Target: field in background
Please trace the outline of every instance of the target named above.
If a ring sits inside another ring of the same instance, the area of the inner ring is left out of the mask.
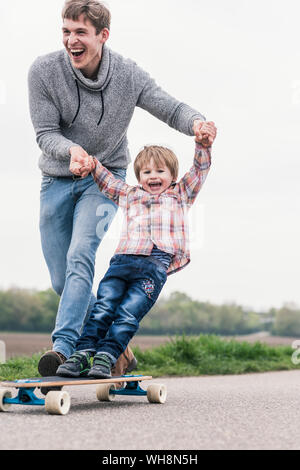
[[[51,335],[47,334],[31,333],[8,333],[0,333],[0,340],[4,341],[6,345],[6,355],[7,359],[18,356],[31,356],[32,354],[42,352],[40,351],[51,349],[52,345],[51,340]],[[149,349],[161,345],[170,339],[165,336],[138,336],[130,343],[134,346],[139,346],[141,350]]]
[[[0,340],[4,341],[6,345],[6,355],[7,359],[18,356],[30,356],[35,353],[38,353],[44,350],[51,349],[51,338],[49,334],[27,333],[8,333],[0,333]],[[259,341],[272,346],[279,345],[284,345],[291,346],[293,341],[300,338],[297,338],[270,336],[267,332],[262,332],[249,335],[233,337],[239,341],[246,341],[252,343]],[[145,336],[137,335],[131,342],[131,346],[138,346],[143,351],[160,345],[170,341],[170,337],[166,336]]]

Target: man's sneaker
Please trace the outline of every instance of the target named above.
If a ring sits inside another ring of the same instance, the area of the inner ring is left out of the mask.
[[[42,355],[38,364],[38,370],[41,376],[46,377],[55,376],[58,367],[65,362],[66,358],[64,355],[58,352],[51,350]],[[61,387],[41,387],[41,393],[46,396],[49,391],[61,390]]]
[[[71,355],[69,359],[66,360],[63,364],[59,366],[55,374],[62,377],[73,377],[75,378],[83,376],[87,376],[90,369],[90,360],[91,354],[87,351],[77,351]]]
[[[128,345],[124,352],[120,355],[117,361],[112,369],[112,375],[115,376],[120,376],[128,374],[137,368],[137,360],[134,355],[130,347]]]
[[[38,364],[38,370],[41,376],[45,377],[54,376],[56,373],[58,367],[66,361],[66,357],[62,354],[59,352],[51,350],[52,351],[48,351],[42,355]]]
[[[98,353],[94,356],[93,365],[88,374],[89,377],[100,378],[111,378],[111,374],[112,362],[108,355],[104,353]]]

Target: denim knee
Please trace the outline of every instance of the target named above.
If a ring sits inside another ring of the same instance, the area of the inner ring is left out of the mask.
[[[62,259],[60,266],[57,266],[50,271],[51,283],[53,289],[56,293],[57,295],[61,296],[62,293],[64,289],[65,284],[66,268],[63,260]]]
[[[129,313],[127,309],[119,310],[119,312],[120,316],[116,318],[115,322],[114,320],[114,325],[118,325],[125,324],[129,326],[131,330],[137,330],[139,327],[139,317],[130,312]]]
[[[86,277],[86,275],[93,278],[94,274],[94,270],[95,258],[96,250],[92,250],[88,251],[88,247],[86,246],[84,247],[74,246],[69,249],[67,256],[67,260],[66,277],[72,273],[82,276]]]

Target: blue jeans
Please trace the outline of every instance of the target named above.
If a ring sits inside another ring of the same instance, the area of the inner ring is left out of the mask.
[[[88,174],[87,178],[74,180],[70,178],[43,177],[41,186],[40,201],[40,230],[43,253],[49,270],[53,289],[61,296],[57,314],[55,328],[52,334],[53,349],[60,352],[68,358],[73,352],[86,317],[92,309],[96,299],[92,292],[96,251],[110,225],[117,210],[117,206],[100,192],[92,176]],[[126,175],[126,169],[115,169],[111,172],[120,179],[124,180]]]
[[[166,270],[159,262],[153,263],[148,256],[126,255],[115,255],[111,260],[109,268],[99,285],[96,302],[87,322],[84,327],[82,334],[76,345],[76,350],[89,350],[95,352],[103,352],[109,355],[114,363],[126,348],[130,340],[138,330],[140,322],[156,301],[167,278]]]

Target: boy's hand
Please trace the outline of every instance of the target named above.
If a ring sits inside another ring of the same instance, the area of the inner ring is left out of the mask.
[[[87,153],[82,147],[78,146],[74,146],[70,148],[71,157],[69,170],[75,175],[84,178],[95,168],[95,164],[93,158],[87,154]]]
[[[195,141],[200,143],[204,146],[207,147],[211,146],[213,142],[215,139],[217,133],[217,129],[215,126],[214,122],[195,121],[194,124]]]

